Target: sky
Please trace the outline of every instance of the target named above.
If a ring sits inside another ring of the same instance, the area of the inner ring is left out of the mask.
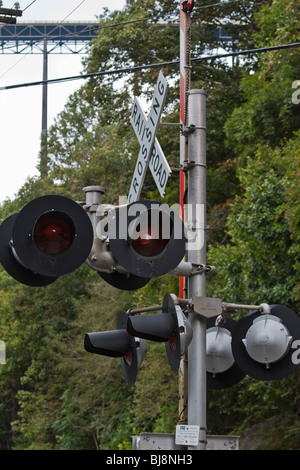
[[[37,168],[40,146],[40,140],[42,125],[42,86],[29,87],[0,91],[0,204],[7,198],[13,199],[28,178],[38,174]],[[123,9],[127,0],[34,0],[19,0],[20,8],[23,12],[22,17],[17,19],[18,24],[22,22],[50,21],[61,22],[68,16],[65,21],[96,21],[103,8],[107,7],[110,11]],[[43,54],[0,54],[0,87],[16,84],[43,80]],[[77,80],[64,83],[52,84],[48,85],[48,128],[54,123],[54,119],[63,109],[70,95],[83,84],[85,80]],[[48,54],[48,79],[77,75],[83,70],[82,63],[83,54]],[[13,0],[3,0],[3,8],[13,8]]]

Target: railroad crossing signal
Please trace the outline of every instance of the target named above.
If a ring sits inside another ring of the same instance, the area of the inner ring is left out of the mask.
[[[132,335],[157,342],[164,342],[169,363],[173,372],[178,372],[180,361],[184,354],[192,338],[192,327],[179,306],[175,304],[174,300],[170,294],[166,294],[163,299],[162,310],[162,314],[151,314],[139,316],[128,316],[127,331]]]
[[[89,218],[80,205],[68,198],[56,195],[40,197],[30,202],[18,213],[7,218],[0,226],[0,260],[5,270],[19,282],[32,286],[45,286],[55,281],[60,275],[68,273],[76,269],[85,261],[89,254],[93,243],[93,229]]]
[[[266,313],[260,309],[252,312],[237,321],[224,315],[207,317],[206,346],[206,376],[208,389],[224,389],[235,385],[247,375],[258,380],[271,380],[280,379],[293,372],[299,363],[298,355],[293,351],[300,346],[300,318],[296,313],[284,306],[278,305],[270,305],[270,313]],[[121,357],[125,377],[129,385],[134,385],[139,368],[146,355],[146,340],[164,343],[169,364],[173,372],[177,373],[183,356],[193,338],[193,330],[188,318],[188,314],[195,300],[184,304],[188,306],[184,314],[175,295],[165,294],[161,307],[152,307],[148,310],[161,310],[161,313],[138,315],[132,310],[119,312],[118,330],[105,332],[89,333],[85,336],[85,348],[88,352],[115,357]],[[147,310],[138,309],[138,313]]]
[[[125,311],[120,311],[118,317],[117,326],[117,330],[87,333],[84,340],[84,346],[87,352],[112,357],[120,357],[125,378],[129,386],[133,386],[136,380],[137,374],[141,364],[145,357],[147,349],[146,341],[129,335],[126,330],[127,319],[128,317]]]
[[[237,322],[231,318],[221,319],[218,317],[212,317],[207,320],[206,342],[207,386],[208,389],[222,389],[230,387],[237,383],[246,375],[238,366],[232,352],[232,335],[235,329]]]
[[[296,341],[300,341],[300,317],[290,309],[285,306],[279,305],[270,305],[271,313],[262,314],[259,310],[250,313],[241,318],[238,322],[232,337],[232,350],[238,367],[248,375],[258,380],[263,380],[270,381],[280,379],[288,375],[298,367],[298,363],[292,360],[293,351],[292,344]]]
[[[117,288],[125,290],[136,290],[147,284],[152,277],[163,275],[175,269],[185,255],[186,243],[185,228],[182,220],[174,209],[165,204],[154,201],[140,201],[130,204],[122,204],[121,200],[119,206],[113,206],[102,203],[102,196],[104,189],[98,186],[91,186],[84,188],[86,194],[86,203],[83,207],[89,216],[93,226],[94,234],[94,241],[87,262],[90,268],[95,269],[105,281]]]
[[[116,213],[115,217],[108,225],[107,229],[109,235],[111,223],[116,231],[116,237],[109,237],[109,245],[113,256],[117,263],[130,273],[137,276],[148,279],[168,273],[177,266],[184,256],[186,241],[182,219],[168,206],[154,201],[140,201],[137,203],[133,203],[120,208]]]
[[[147,348],[145,339],[161,342],[165,342],[165,346],[168,359],[171,368],[174,373],[178,372],[180,361],[192,338],[192,329],[181,309],[174,301],[170,294],[166,294],[163,299],[162,314],[154,314],[139,316],[132,316],[123,311],[119,311],[117,330],[88,333],[85,335],[84,346],[87,352],[113,357],[121,357],[122,366],[127,383],[131,386],[135,383],[139,368],[146,355]]]
[[[93,214],[70,199],[62,196],[53,195],[40,197],[30,202],[18,213],[7,218],[0,226],[0,261],[7,272],[19,282],[32,286],[45,286],[53,282],[61,275],[72,272],[85,262],[93,269],[97,270],[104,280],[119,289],[130,290],[141,288],[153,277],[165,274],[175,269],[184,256],[186,242],[184,225],[181,219],[169,206],[153,201],[142,201],[118,207],[111,218],[99,221]]]

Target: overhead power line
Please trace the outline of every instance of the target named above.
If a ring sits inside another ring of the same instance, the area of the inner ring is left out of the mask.
[[[82,0],[70,13],[61,21],[61,23],[65,21],[68,17],[80,7],[86,0]]]
[[[138,72],[138,71],[155,68],[159,68],[167,66],[174,66],[180,64],[180,60],[174,60],[176,61],[163,62],[123,68],[118,69],[106,70],[98,72],[83,74],[74,76],[57,78],[48,80],[43,80],[18,84],[3,86],[5,87],[0,87],[0,91],[25,87],[36,86],[46,84],[51,84],[64,82],[82,79],[86,79],[103,76]],[[240,56],[245,55],[254,54],[298,47],[300,46],[300,42],[293,43],[275,46],[271,46],[232,52],[205,56],[191,59],[191,62],[195,63],[209,60]]]
[[[22,10],[23,12],[29,8],[30,6],[36,2],[36,0],[34,0]]]

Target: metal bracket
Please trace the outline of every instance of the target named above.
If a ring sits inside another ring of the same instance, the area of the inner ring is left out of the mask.
[[[197,296],[192,299],[192,300],[190,305],[193,307],[193,311],[198,314],[202,316],[207,318],[214,317],[221,314],[222,310],[222,303],[221,299],[217,298],[203,297]]]
[[[235,314],[237,309],[256,310],[260,310],[264,315],[271,312],[270,306],[265,303],[258,305],[249,305],[228,303],[224,302],[219,298],[209,297],[196,296],[191,299],[185,299],[177,298],[176,303],[181,307],[188,310],[207,318],[218,316],[217,321],[218,324],[226,320],[226,317],[231,314]]]
[[[183,164],[180,165],[180,167],[171,167],[171,170],[174,171],[183,171],[185,173],[189,171],[190,170],[195,167],[195,163],[194,161],[188,162],[189,161],[184,161]]]
[[[191,274],[191,276],[199,274],[208,274],[206,275],[212,274],[216,274],[217,271],[215,267],[213,266],[201,264],[198,264],[192,263],[192,267],[193,267]]]
[[[222,303],[222,308],[224,312],[231,314],[237,312],[235,311],[239,309],[252,310],[259,310],[263,313],[266,314],[271,312],[271,310],[269,304],[263,303],[259,305],[238,304],[223,302]]]
[[[193,161],[184,161],[182,165],[181,171],[182,170],[183,172],[187,172],[194,168],[195,164],[195,162]]]
[[[184,161],[182,165],[178,168],[174,167],[171,168],[172,171],[182,171],[185,173],[186,173],[192,169],[196,166],[198,166],[206,168],[207,166],[208,165],[197,163],[196,163],[193,161]]]
[[[188,126],[181,125],[181,134],[184,136],[188,136],[196,130],[198,129],[202,130],[206,130],[206,127],[204,126],[197,126],[193,124],[191,124]]]
[[[96,212],[99,206],[99,204],[95,203],[97,204],[93,204],[89,205],[84,204],[83,207],[86,212],[91,212],[89,213]]]
[[[196,127],[194,126],[183,126],[182,124],[181,129],[181,134],[184,136],[188,136],[195,131]]]

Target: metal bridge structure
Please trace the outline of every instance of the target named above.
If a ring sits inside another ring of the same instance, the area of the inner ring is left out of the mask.
[[[77,54],[86,52],[86,47],[92,40],[97,37],[97,31],[99,28],[99,22],[63,22],[59,23],[55,22],[19,22],[16,24],[0,24],[0,54],[45,54],[45,43],[47,43],[47,54],[66,54],[68,53]]]
[[[87,44],[93,39],[97,37],[97,33],[99,26],[99,22],[63,22],[59,23],[55,22],[19,22],[16,24],[0,24],[0,54],[45,54],[44,43],[47,42],[47,54],[51,53],[54,54],[71,53],[76,54],[85,52]],[[213,34],[215,38],[225,42],[231,42],[232,38],[227,33],[224,27],[220,26],[215,29]],[[174,27],[179,27],[179,23],[174,23]]]

